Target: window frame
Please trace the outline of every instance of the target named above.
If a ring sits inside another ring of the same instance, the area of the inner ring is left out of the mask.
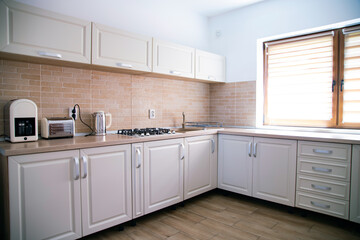
[[[343,45],[344,37],[340,29],[353,26],[360,24],[360,18],[353,20],[316,28],[279,35],[260,39],[257,40],[257,69],[256,92],[256,127],[261,128],[277,129],[296,130],[304,130],[332,132],[347,132],[347,131],[359,133],[360,131],[355,128],[360,128],[360,124],[343,124],[339,124],[340,117],[339,115],[340,109],[338,109],[340,99],[339,89],[343,73],[343,68],[339,67],[343,58]],[[334,59],[336,58],[337,63],[336,65],[334,60],[333,72],[333,77],[336,82],[333,97],[333,120],[332,124],[326,124],[315,126],[308,124],[300,124],[300,126],[290,125],[265,125],[266,96],[266,83],[267,77],[266,75],[267,71],[265,62],[266,60],[265,47],[265,43],[275,41],[294,38],[308,35],[312,35],[328,31],[334,31]]]

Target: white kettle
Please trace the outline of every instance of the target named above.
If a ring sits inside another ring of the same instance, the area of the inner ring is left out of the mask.
[[[94,125],[94,129],[95,135],[105,135],[106,133],[106,129],[111,127],[112,121],[112,116],[110,113],[106,113],[105,115],[104,111],[97,111],[92,114],[93,118]]]

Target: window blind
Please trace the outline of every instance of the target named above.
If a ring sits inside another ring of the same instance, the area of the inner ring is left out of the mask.
[[[333,79],[333,46],[334,42],[332,32],[318,35],[308,36],[294,40],[283,41],[266,44],[265,59],[265,66],[267,69],[265,79],[265,124],[277,125],[312,126],[330,126],[334,120],[333,107],[333,91],[332,87]]]
[[[360,123],[360,30],[356,31],[351,31],[348,35],[345,31],[344,42],[344,77],[342,87],[343,108],[342,123]]]

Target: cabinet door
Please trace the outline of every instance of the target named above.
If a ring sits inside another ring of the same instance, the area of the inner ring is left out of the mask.
[[[215,136],[211,135],[209,136],[205,136],[185,138],[185,146],[186,152],[185,156],[184,185],[184,199],[188,199],[195,196],[213,189],[216,188],[217,176],[216,140]]]
[[[185,151],[182,138],[178,139],[149,142],[144,143],[144,194],[145,214],[161,209],[179,202],[183,200],[183,160]]]
[[[143,143],[135,143],[137,144],[132,144],[132,198],[133,218],[136,218],[141,216],[144,215],[144,184],[143,180],[144,176],[144,166],[143,162],[144,150]]]
[[[84,236],[98,231],[127,221],[132,218],[131,199],[131,149],[130,145],[120,145],[116,146],[92,148],[80,150],[81,176],[82,206],[82,212],[83,234]]]
[[[81,237],[81,214],[79,168],[79,153],[76,149],[72,151],[67,151],[9,157],[9,183],[10,205],[10,233],[11,239],[75,239]]]
[[[151,72],[152,68],[152,38],[130,33],[109,27],[103,25],[92,23],[92,64],[95,64],[113,67]]]
[[[253,196],[258,198],[291,206],[294,206],[295,193],[296,163],[296,140],[288,140],[264,138],[254,138],[253,161]]]
[[[219,135],[218,173],[218,188],[246,195],[251,196],[252,192],[252,168],[251,153],[253,137],[249,137],[229,135]]]
[[[0,5],[1,18],[0,16],[0,51],[31,56],[86,63],[90,63],[91,39],[91,26],[90,22],[62,15],[12,1],[6,1],[6,4],[1,0]]]
[[[351,185],[351,190],[350,209],[350,221],[360,223],[360,170],[360,145],[353,145],[352,154],[352,164]]]
[[[182,77],[195,78],[195,63],[194,65],[195,57],[195,50],[196,49],[176,44],[158,40],[159,39],[153,39],[153,72],[158,73],[178,76]]]
[[[196,49],[196,67],[195,78],[209,81],[220,82],[225,82],[225,57],[215,54],[199,50]]]

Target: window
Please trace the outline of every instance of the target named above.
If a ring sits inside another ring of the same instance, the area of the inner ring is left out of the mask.
[[[291,38],[265,42],[264,47],[264,125],[292,126],[354,128],[360,128],[360,26],[349,28],[339,29]]]

